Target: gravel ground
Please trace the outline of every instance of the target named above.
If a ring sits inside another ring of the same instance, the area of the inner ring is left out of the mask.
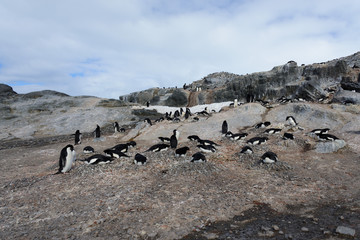
[[[252,147],[255,152],[252,156],[239,154],[246,141],[234,142],[223,138],[219,132],[223,119],[236,117],[236,110],[230,109],[203,119],[198,122],[158,123],[150,127],[142,122],[127,132],[116,135],[105,134],[100,142],[86,137],[82,144],[75,146],[78,160],[88,157],[82,151],[83,146],[92,145],[99,154],[107,148],[131,139],[137,141],[137,146],[129,150],[130,158],[115,159],[111,164],[92,166],[77,161],[69,173],[55,175],[60,150],[73,140],[63,136],[54,137],[54,141],[39,138],[38,141],[18,144],[2,143],[0,152],[2,168],[0,191],[0,239],[189,239],[339,239],[348,237],[359,239],[359,195],[360,176],[359,153],[355,145],[348,146],[335,153],[321,154],[314,151],[315,140],[307,136],[301,131],[295,131],[296,141],[283,141],[280,135],[272,135],[266,144]],[[138,151],[142,153],[154,143],[158,143],[157,136],[170,135],[175,128],[181,132],[179,146],[190,146],[190,151],[185,158],[175,158],[173,149],[157,153],[147,152],[148,164],[144,166],[133,165],[133,157]],[[185,139],[192,132],[203,138],[210,138],[220,144],[216,153],[206,154],[208,162],[195,164],[187,162],[197,150],[196,144]],[[279,162],[271,166],[259,164],[260,156],[269,149],[279,155]],[[233,130],[242,130],[249,133],[248,139],[254,136],[263,136],[263,129],[244,128],[241,122],[238,127],[235,120],[229,121]],[[355,231],[355,236],[337,233],[336,229],[343,226]],[[346,140],[357,137],[354,132],[345,133],[335,132]],[[264,111],[260,111],[261,117],[256,113],[253,121],[266,118]],[[315,128],[310,121],[302,123],[309,128]]]

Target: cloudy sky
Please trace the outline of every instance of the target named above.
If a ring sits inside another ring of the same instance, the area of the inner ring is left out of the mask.
[[[0,82],[11,86],[19,93],[48,89],[62,92],[72,95],[90,95],[110,98],[153,87],[171,87],[178,86],[198,80],[210,73],[224,71],[241,74],[270,70],[274,66],[285,64],[289,60],[295,60],[299,65],[325,61],[353,54],[360,50],[360,1],[356,0],[237,0],[60,0],[1,0],[0,5]]]

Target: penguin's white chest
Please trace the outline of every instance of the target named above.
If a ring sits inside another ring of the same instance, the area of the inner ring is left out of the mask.
[[[69,149],[67,149],[67,154],[64,168],[62,170],[63,174],[64,173],[70,170],[75,159],[75,155],[76,155],[74,150],[72,151]]]

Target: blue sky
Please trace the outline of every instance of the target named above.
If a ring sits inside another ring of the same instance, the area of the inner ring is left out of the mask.
[[[275,66],[284,64],[290,60],[296,61],[299,65],[325,61],[349,55],[359,51],[360,33],[360,1],[354,0],[333,1],[249,0],[232,1],[204,0],[115,0],[103,1],[97,0],[57,1],[35,0],[0,1],[0,82],[10,85],[19,93],[48,89],[63,92],[74,96],[81,95],[89,95],[110,98],[153,87],[173,87],[196,81],[213,72],[225,71],[240,74],[269,70]]]

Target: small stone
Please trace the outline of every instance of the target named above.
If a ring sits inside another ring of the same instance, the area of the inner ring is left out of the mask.
[[[202,235],[208,239],[217,239],[218,237],[218,235],[214,233],[206,233]]]
[[[284,232],[280,230],[278,233],[281,235],[285,234],[284,233]]]
[[[265,231],[269,231],[271,229],[268,227],[261,226],[261,230]]]
[[[146,235],[146,231],[142,230],[142,232],[141,230],[139,234],[142,236]]]
[[[304,227],[303,228],[302,226],[301,231],[306,232],[310,231],[309,230],[308,228]]]
[[[340,219],[343,220],[345,219],[344,216],[340,216]]]
[[[290,234],[285,234],[285,239],[293,239],[293,236]]]
[[[239,226],[235,225],[231,224],[230,227],[230,228],[234,229],[238,227]]]
[[[276,225],[274,225],[272,226],[273,230],[278,231],[279,231],[280,228]]]
[[[324,230],[323,233],[325,235],[330,235],[332,233],[328,230]]]
[[[342,226],[338,226],[336,229],[336,233],[338,233],[342,235],[345,235],[353,237],[355,236],[355,231],[354,229]]]

